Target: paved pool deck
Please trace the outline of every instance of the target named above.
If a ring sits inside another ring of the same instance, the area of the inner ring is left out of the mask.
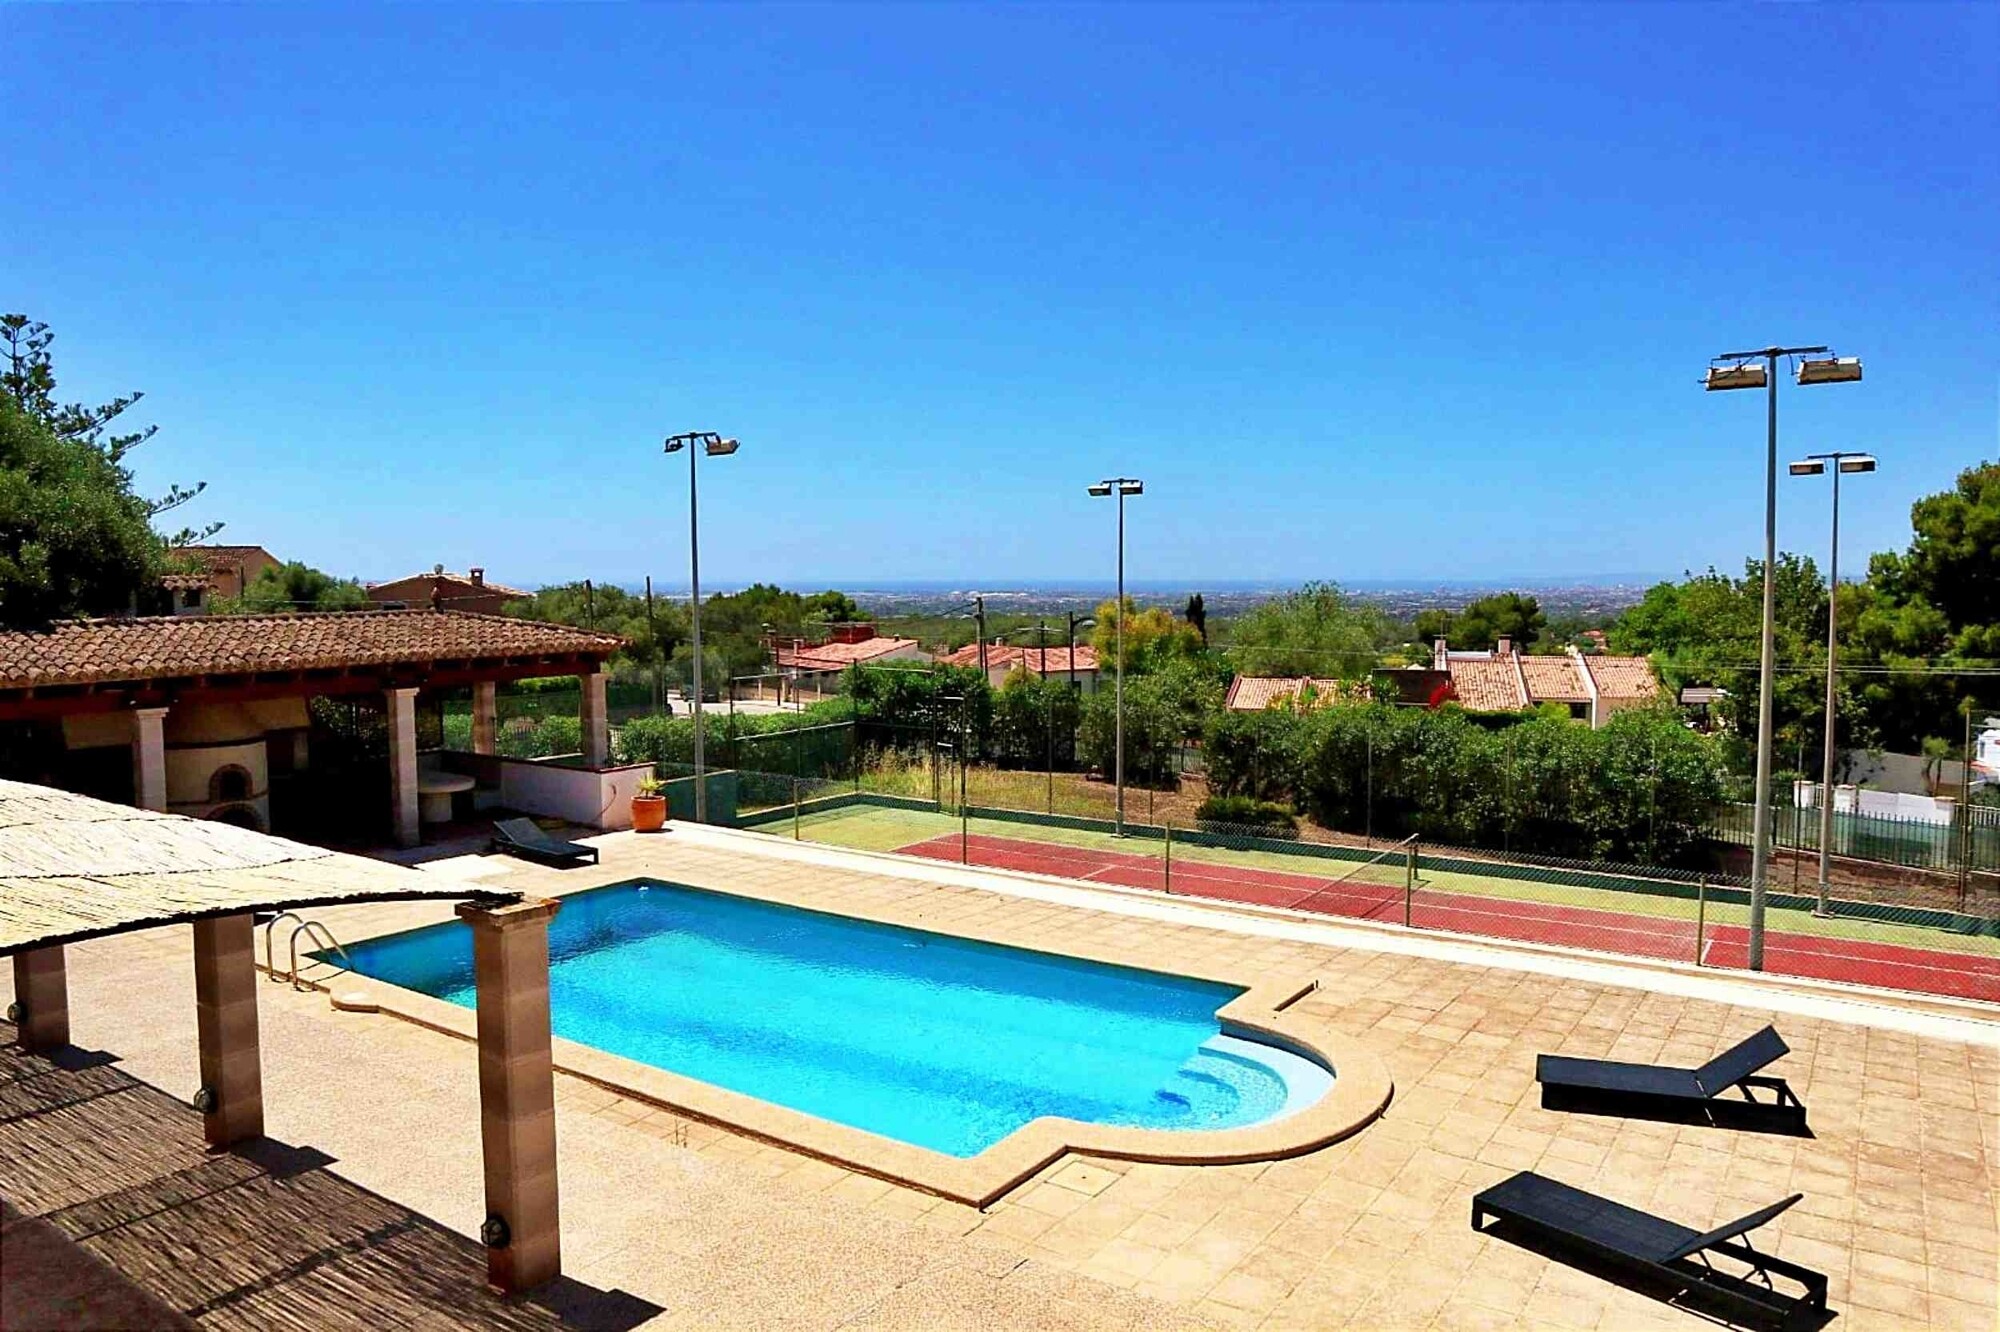
[[[1797,1190],[1807,1199],[1759,1235],[1774,1252],[1828,1273],[1839,1328],[1992,1328],[2000,1289],[2000,1012],[1638,965],[1212,908],[1024,876],[897,861],[745,834],[678,827],[661,837],[607,836],[602,873],[550,870],[478,858],[436,861],[425,870],[546,895],[640,874],[905,921],[938,930],[1173,969],[1319,980],[1286,1014],[1335,1044],[1358,1043],[1388,1066],[1396,1092],[1382,1117],[1336,1144],[1282,1161],[1198,1167],[1066,1155],[982,1211],[557,1076],[565,1275],[595,1295],[549,1325],[584,1326],[609,1306],[631,1327],[906,1327],[1633,1328],[1713,1325],[1469,1228],[1470,1195],[1525,1167],[1703,1228]],[[383,1014],[334,1012],[323,994],[261,989],[267,1132],[290,1150],[325,1154],[324,1174],[449,1236],[470,1237],[482,1214],[474,1047],[458,1038]],[[1812,1109],[1811,1140],[1543,1111],[1532,1076],[1538,1051],[1695,1064],[1771,1020],[1794,1050],[1778,1067]],[[71,949],[73,1040],[116,1056],[118,1071],[180,1097],[196,1084],[188,931],[168,928]],[[88,1121],[29,1115],[0,1122],[0,1193],[32,1215],[38,1198],[81,1199],[118,1181],[92,1179],[91,1153],[24,1155],[30,1136]],[[346,940],[448,918],[449,907],[414,902],[313,912]],[[201,1325],[255,1326],[256,1302],[207,1295]],[[225,1243],[176,1235],[178,1270],[233,1262]],[[433,1310],[436,1325],[499,1326],[470,1291],[456,1320]],[[339,1302],[318,1301],[314,1326],[338,1321]],[[270,1226],[299,1226],[299,1216],[275,1211]]]

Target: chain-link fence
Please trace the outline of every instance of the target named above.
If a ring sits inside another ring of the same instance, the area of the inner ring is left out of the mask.
[[[1747,968],[1753,944],[1749,884],[1743,875],[1434,846],[1411,836],[1390,842],[1332,841],[1305,831],[1197,819],[1117,822],[1098,815],[981,805],[973,796],[985,778],[946,760],[924,774],[944,795],[939,799],[867,789],[864,782],[739,773],[745,794],[734,816],[739,824],[776,835],[981,867],[1077,880],[1115,889],[1194,897],[1229,905],[1718,968]],[[1936,905],[1840,899],[1826,918],[1814,914],[1815,899],[1773,884],[1762,926],[1763,967],[1774,974],[1915,991],[1949,998],[2000,1001],[2000,924],[1989,907],[1940,895]]]

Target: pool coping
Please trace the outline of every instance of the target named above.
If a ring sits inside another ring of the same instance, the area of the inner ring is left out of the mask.
[[[641,1063],[557,1035],[551,1039],[556,1070],[664,1110],[953,1201],[984,1208],[1067,1155],[1177,1164],[1227,1164],[1295,1157],[1349,1137],[1380,1116],[1394,1095],[1388,1065],[1363,1044],[1290,1017],[1285,1010],[1319,986],[1313,975],[1261,981],[1202,967],[1148,967],[1085,945],[1059,952],[1004,937],[1004,928],[970,932],[854,902],[835,911],[767,884],[750,891],[693,883],[698,889],[1045,954],[1223,984],[1244,991],[1216,1011],[1223,1031],[1272,1043],[1323,1064],[1335,1073],[1331,1089],[1316,1104],[1267,1123],[1220,1130],[1162,1130],[1099,1124],[1056,1117],[1036,1118],[972,1157],[955,1157]],[[336,1008],[379,1012],[473,1043],[477,1037],[476,1010],[380,980],[346,973],[317,987],[332,988]],[[534,888],[557,899],[641,878],[680,884],[688,877],[662,865],[641,869],[624,862],[589,874],[566,872],[558,885],[540,879]],[[354,945],[404,931],[386,928],[347,940]]]

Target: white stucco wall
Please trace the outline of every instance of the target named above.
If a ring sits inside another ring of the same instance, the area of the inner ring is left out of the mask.
[[[600,769],[588,769],[543,762],[509,761],[501,763],[500,804],[531,815],[555,818],[608,831],[631,828],[630,800],[637,791],[639,781],[651,773],[653,764],[645,763]]]

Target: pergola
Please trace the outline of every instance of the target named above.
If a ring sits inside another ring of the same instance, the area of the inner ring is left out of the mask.
[[[65,945],[92,938],[183,923],[192,929],[201,1087],[195,1098],[209,1146],[220,1150],[264,1134],[253,913],[368,901],[466,898],[456,912],[473,930],[486,1214],[483,1230],[490,1282],[506,1292],[534,1287],[561,1273],[546,928],[557,902],[476,890],[423,872],[287,841],[238,827],[128,807],[39,786],[0,780],[0,956],[11,955],[16,1003],[10,1014],[25,1049],[43,1052],[68,1045],[70,1033]]]

